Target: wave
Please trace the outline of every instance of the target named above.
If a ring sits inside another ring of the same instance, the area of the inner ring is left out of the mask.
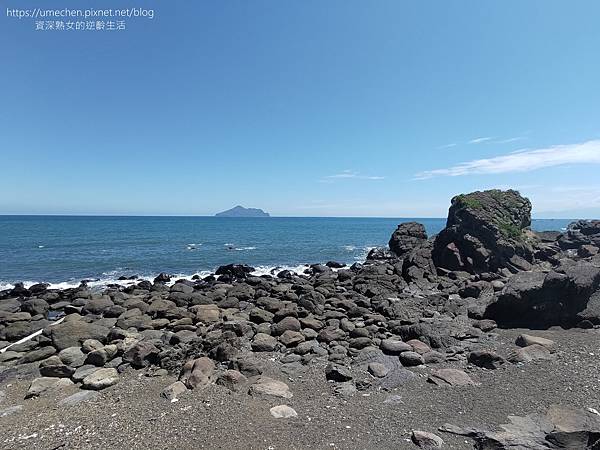
[[[93,290],[99,290],[109,285],[117,285],[125,287],[137,284],[144,280],[152,282],[158,274],[147,275],[139,276],[135,279],[127,280],[119,280],[118,277],[124,275],[124,271],[112,271],[104,273],[102,277],[93,279],[86,279],[86,283],[89,288]],[[256,266],[251,275],[256,276],[270,275],[275,276],[281,271],[286,270],[298,274],[302,274],[309,266],[307,263],[300,265],[290,265]],[[175,281],[183,279],[193,281],[193,277],[198,276],[202,278],[206,277],[210,275],[214,275],[214,271],[204,270],[191,274],[177,273],[171,275],[171,281],[166,285],[173,285]],[[81,280],[78,279],[52,283],[48,283],[48,289],[57,290],[62,290],[76,288],[80,286]],[[10,282],[0,281],[0,291],[13,289],[16,285]],[[22,282],[24,287],[28,288],[41,282],[28,280]]]
[[[360,253],[354,257],[355,261],[361,262],[366,260],[368,253],[372,250],[378,247],[379,246],[366,246],[362,248]]]
[[[298,274],[303,274],[304,272],[309,266],[308,264],[304,264],[300,265],[293,266],[289,265],[263,266],[258,266],[254,267],[255,271],[251,273],[251,275],[258,276],[266,275],[270,275],[275,276],[280,272],[286,270]]]

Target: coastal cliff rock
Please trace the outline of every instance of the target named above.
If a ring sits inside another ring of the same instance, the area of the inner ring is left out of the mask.
[[[562,250],[577,249],[583,246],[593,246],[597,248],[600,247],[600,220],[586,221],[588,220],[580,220],[570,224],[565,233],[558,237],[557,241]]]
[[[488,305],[485,316],[496,321],[499,325],[508,326],[547,327],[554,325],[573,326],[584,320],[588,320],[593,324],[600,324],[600,293],[598,289],[600,285],[600,268],[588,262],[583,261],[563,268],[558,268],[548,273],[540,272],[523,272],[513,276],[495,301]]]
[[[427,241],[427,234],[425,228],[422,224],[415,222],[407,222],[399,225],[392,235],[388,244],[391,252],[393,252],[396,256],[401,257],[405,255],[415,248],[421,245]]]
[[[452,199],[449,211],[446,228],[439,233],[434,242],[432,257],[436,267],[451,270],[466,271],[471,273],[494,272],[505,268],[512,272],[530,269],[533,258],[533,251],[527,232],[531,222],[531,202],[516,191],[488,190],[459,195]]]

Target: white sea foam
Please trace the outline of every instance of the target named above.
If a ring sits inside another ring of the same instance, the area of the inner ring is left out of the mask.
[[[361,261],[359,262],[365,261],[369,252],[374,249],[378,247],[376,246],[367,246],[363,247],[360,253],[354,259],[357,261]]]
[[[249,247],[244,247],[234,248],[234,250],[239,251],[243,251],[254,250],[257,248],[253,246],[247,246]]]
[[[356,250],[357,248],[356,246],[350,245],[347,245],[343,246],[344,250],[351,252]]]
[[[130,280],[119,280],[118,277],[123,274],[123,271],[112,271],[104,273],[102,277],[95,279],[88,279],[86,283],[89,288],[93,290],[99,290],[109,285],[118,285],[126,287],[137,284],[142,281],[146,280],[152,282],[158,274],[138,276],[138,278]],[[256,266],[252,275],[257,276],[268,275],[275,276],[281,271],[286,270],[298,274],[302,274],[310,266],[306,265],[286,265]],[[201,278],[214,275],[214,271],[204,270],[189,274],[180,273],[171,274],[171,281],[167,285],[173,285],[176,280],[184,279],[193,281],[193,277],[197,275]],[[80,286],[81,280],[71,280],[60,282],[48,283],[48,289],[57,290],[62,290],[76,288]],[[0,291],[13,289],[16,285],[10,282],[0,281]],[[24,287],[28,288],[41,282],[29,280],[23,282]]]
[[[288,265],[266,266],[256,266],[255,271],[250,274],[255,276],[270,275],[276,275],[283,270],[287,270],[294,273],[299,274],[303,274],[305,270],[310,266],[306,264],[293,266]]]

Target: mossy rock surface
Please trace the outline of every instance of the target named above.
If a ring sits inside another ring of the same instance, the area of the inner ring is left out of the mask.
[[[528,260],[532,257],[527,231],[531,224],[531,202],[514,190],[487,190],[458,195],[452,199],[447,221],[447,227],[436,238],[433,255],[436,266],[455,270],[467,270],[473,272],[496,270],[511,265],[510,260],[516,261],[515,256]]]

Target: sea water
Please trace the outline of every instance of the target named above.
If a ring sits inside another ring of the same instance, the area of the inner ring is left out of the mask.
[[[257,268],[257,274],[275,272],[285,268],[299,270],[306,264],[336,261],[348,264],[363,261],[371,248],[386,245],[393,230],[402,222],[413,220],[423,223],[429,235],[439,232],[445,225],[445,219],[377,218],[283,218],[164,217],[52,216],[0,216],[0,289],[6,289],[16,282],[23,282],[27,285],[37,282],[50,282],[56,287],[77,286],[82,279],[91,280],[92,285],[102,285],[116,281],[119,276],[134,276],[150,279],[160,272],[189,277],[195,274],[207,274],[221,265],[232,263],[243,263]],[[533,220],[532,228],[536,230],[563,230],[571,220]]]

